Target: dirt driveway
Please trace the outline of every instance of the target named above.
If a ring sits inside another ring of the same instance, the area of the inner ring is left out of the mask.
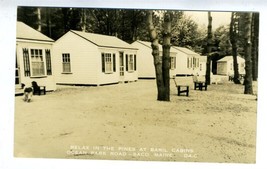
[[[95,159],[114,159],[139,160],[216,162],[245,163],[255,163],[256,143],[256,114],[257,102],[254,96],[243,94],[243,86],[226,83],[218,85],[210,85],[207,91],[198,91],[190,90],[190,96],[177,96],[177,90],[172,82],[171,87],[171,102],[156,102],[156,88],[154,80],[140,80],[137,82],[97,87],[65,86],[58,86],[58,90],[41,96],[34,96],[32,103],[24,103],[21,96],[15,97],[15,132],[14,153],[16,157],[64,158]]]

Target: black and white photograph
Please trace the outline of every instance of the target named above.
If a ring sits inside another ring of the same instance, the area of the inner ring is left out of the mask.
[[[18,3],[13,6],[9,4],[6,8],[12,12],[13,34],[8,41],[11,46],[9,53],[11,67],[6,92],[11,91],[6,98],[14,103],[7,103],[10,123],[12,127],[8,136],[13,139],[8,141],[9,147],[7,160],[2,164],[4,168],[14,161],[22,167],[29,168],[26,163],[41,163],[52,160],[61,161],[61,169],[82,164],[90,167],[90,162],[107,163],[109,169],[112,162],[123,162],[129,169],[141,163],[156,165],[165,168],[163,164],[169,164],[176,169],[182,163],[185,167],[194,168],[205,164],[220,168],[234,165],[246,168],[256,168],[261,161],[260,146],[264,146],[261,141],[263,107],[264,77],[261,72],[264,67],[264,55],[262,51],[263,11],[257,4],[255,8],[242,4],[245,8],[232,7],[220,9],[200,8],[187,6],[183,8],[160,5],[165,3],[157,1],[159,6],[117,5],[108,5],[104,3],[78,3],[49,5],[45,3]],[[75,163],[68,166],[69,161]]]

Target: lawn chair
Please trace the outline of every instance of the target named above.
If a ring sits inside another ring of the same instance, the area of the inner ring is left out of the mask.
[[[173,77],[173,79],[175,83],[175,85],[177,89],[178,94],[176,95],[181,96],[182,93],[185,93],[187,97],[188,95],[189,97],[189,85],[183,84],[184,85],[178,84],[177,83],[175,79],[175,77]]]
[[[198,89],[202,91],[203,87],[206,91],[207,89],[207,84],[205,80],[205,78],[204,76],[201,80],[200,76],[198,76],[194,75],[193,78],[194,86],[194,90],[197,90]]]
[[[33,92],[34,96],[36,94],[41,95],[43,93],[45,96],[46,92],[46,86],[39,86],[36,81],[32,81]]]

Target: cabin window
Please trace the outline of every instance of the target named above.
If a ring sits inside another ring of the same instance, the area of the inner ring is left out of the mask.
[[[170,57],[170,69],[175,69],[176,68],[176,64],[174,63],[176,63],[175,59],[176,61],[176,57]]]
[[[129,69],[127,70],[132,71],[134,70],[134,59],[132,54],[129,55],[129,59],[128,62],[129,60],[128,65]]]
[[[63,53],[62,56],[63,69],[63,73],[70,73],[71,71],[70,56],[70,54],[68,53]]]
[[[199,67],[199,58],[197,58],[196,61],[196,67]]]
[[[189,58],[187,58],[187,68],[189,68],[189,63],[190,65],[189,61]]]
[[[137,68],[136,63],[136,55],[130,54],[126,54],[126,71],[131,72],[136,71]]]
[[[120,76],[124,76],[124,54],[125,53],[121,52],[119,54],[119,58],[120,72]]]
[[[188,58],[187,59],[187,68],[192,68],[193,66],[193,59],[194,58],[190,57]]]
[[[44,76],[45,74],[43,53],[42,49],[31,49],[30,52],[31,58],[32,72],[32,76]]]
[[[105,73],[111,73],[116,72],[116,55],[114,52],[113,54],[109,53],[103,53],[101,54],[102,58],[102,72]]]
[[[42,49],[31,49],[23,48],[23,55],[24,73],[25,77],[35,76],[39,76],[52,75],[52,71],[51,56],[50,51],[49,49],[45,49],[45,53],[43,52],[44,50]],[[45,68],[46,66],[46,70],[45,72]]]
[[[193,68],[198,68],[199,66],[199,58],[195,58],[194,56],[193,61]]]

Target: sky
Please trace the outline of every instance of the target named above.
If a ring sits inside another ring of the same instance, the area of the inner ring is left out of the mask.
[[[211,12],[212,20],[212,29],[214,30],[220,26],[222,25],[226,25],[230,24],[231,14],[231,12]],[[208,12],[204,11],[206,12],[191,11],[187,11],[184,13],[188,16],[192,16],[190,17],[199,24],[200,27],[202,25],[207,26],[208,24]]]

